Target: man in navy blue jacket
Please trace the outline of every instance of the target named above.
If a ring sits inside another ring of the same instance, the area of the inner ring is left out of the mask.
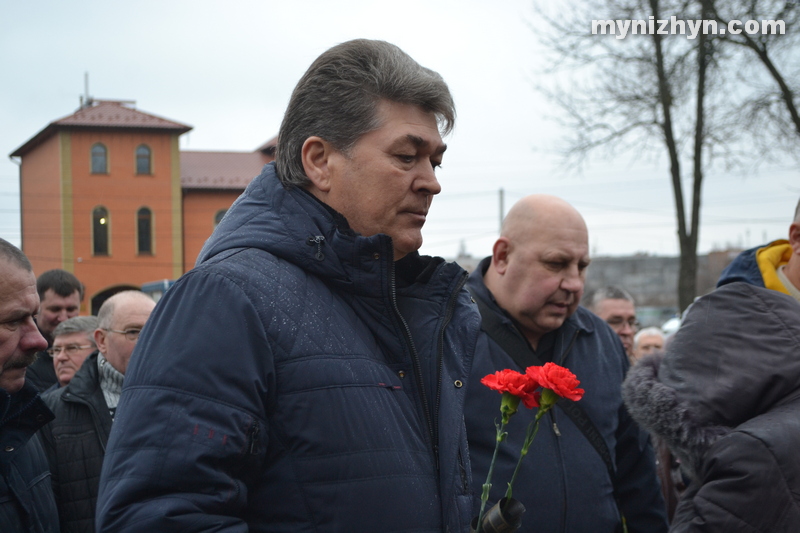
[[[500,395],[480,384],[480,378],[505,368],[523,372],[526,367],[552,362],[568,368],[577,375],[586,394],[578,403],[591,423],[595,428],[594,437],[604,443],[596,448],[568,415],[557,407],[548,413],[513,486],[513,497],[527,507],[521,531],[557,533],[610,533],[621,531],[623,514],[630,532],[655,533],[667,531],[666,515],[656,475],[654,454],[647,435],[632,421],[621,400],[621,384],[630,364],[619,338],[603,320],[579,306],[589,261],[588,232],[582,217],[572,206],[557,197],[534,195],[523,198],[509,211],[491,257],[485,259],[471,275],[468,284],[483,313],[494,319],[499,330],[516,338],[521,349],[510,355],[494,340],[502,336],[480,336],[468,390],[466,416],[474,483],[479,486],[486,478],[495,445],[494,421],[499,415]],[[533,419],[536,410],[520,409],[507,426],[508,438],[501,446],[492,480],[491,502],[502,498],[515,466],[528,423]],[[484,329],[492,329],[484,317]]]
[[[452,127],[455,114],[451,95],[441,76],[421,66],[395,46],[379,41],[355,40],[330,48],[313,63],[294,91],[278,135],[277,164],[268,164],[229,210],[200,254],[196,267],[165,293],[143,331],[129,366],[103,465],[98,502],[97,531],[465,532],[472,514],[471,479],[463,414],[466,382],[479,331],[479,316],[464,287],[467,272],[439,258],[420,257],[421,231],[433,196],[441,190],[435,175],[446,147],[440,136]]]

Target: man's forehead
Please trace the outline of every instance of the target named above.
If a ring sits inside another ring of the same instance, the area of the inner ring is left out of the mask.
[[[19,306],[23,300],[28,300],[32,297],[38,307],[39,302],[38,293],[36,289],[36,280],[33,273],[10,264],[4,265],[0,264],[0,308],[5,309],[8,305]]]
[[[65,301],[68,303],[74,303],[74,301],[80,302],[80,294],[78,290],[67,296],[62,296],[58,294],[52,289],[47,289],[44,294],[42,301],[42,305],[61,303]]]
[[[607,298],[599,302],[598,306],[599,312],[606,312],[612,314],[635,314],[635,307],[632,301],[616,298]]]
[[[80,331],[76,332],[68,333],[61,334],[55,337],[53,344],[56,345],[64,345],[76,342],[82,342],[91,338],[92,332],[88,331]]]

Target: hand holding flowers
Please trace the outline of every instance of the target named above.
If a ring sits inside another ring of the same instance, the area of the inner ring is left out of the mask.
[[[517,411],[521,401],[526,408],[538,408],[534,420],[529,424],[517,464],[508,486],[504,500],[507,507],[512,500],[512,487],[519,471],[522,460],[528,452],[538,430],[540,418],[547,412],[563,397],[576,402],[582,398],[585,390],[577,388],[580,383],[574,374],[567,369],[553,363],[547,363],[543,366],[532,366],[527,368],[524,374],[508,369],[485,376],[480,382],[486,386],[501,393],[501,421],[496,426],[496,442],[486,481],[482,487],[481,506],[476,527],[478,533],[482,532],[485,507],[488,500],[493,471],[500,444],[507,435],[505,428],[511,418]]]

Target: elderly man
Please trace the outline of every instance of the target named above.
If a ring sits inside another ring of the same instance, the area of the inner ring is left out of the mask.
[[[53,418],[35,388],[25,381],[26,369],[34,360],[37,352],[46,348],[47,343],[40,333],[34,320],[39,307],[39,300],[36,290],[36,282],[30,262],[20,250],[5,240],[0,238],[0,532],[59,532],[58,519],[46,458],[37,438],[32,438],[38,429]]]
[[[620,287],[612,286],[606,286],[595,291],[585,306],[607,323],[621,340],[626,353],[631,361],[633,360],[633,340],[638,328],[638,322],[636,318],[635,303],[633,297],[625,290]]]
[[[438,73],[422,67],[393,44],[357,39],[331,48],[314,62],[294,90],[279,133],[276,164],[267,165],[232,206],[200,254],[197,265],[164,294],[138,344],[126,381],[103,467],[97,525],[101,531],[395,531],[466,531],[473,511],[463,409],[468,374],[479,331],[479,317],[464,287],[466,272],[440,258],[420,257],[421,233],[433,196],[441,191],[435,173],[446,150],[441,135],[452,127],[455,113],[450,92]]]
[[[665,336],[661,329],[654,327],[648,327],[637,332],[634,338],[632,363],[640,359],[644,356],[654,352],[663,350],[665,342]]]
[[[468,286],[478,304],[487,336],[480,338],[469,384],[465,412],[475,484],[486,480],[496,440],[492,421],[498,417],[500,401],[497,393],[478,382],[483,377],[502,369],[524,370],[550,361],[568,368],[576,374],[586,392],[581,401],[558,406],[550,412],[522,464],[512,495],[528,508],[521,531],[553,531],[572,533],[609,533],[621,530],[624,515],[629,531],[654,533],[667,531],[665,511],[656,476],[654,454],[646,434],[633,422],[623,405],[620,388],[629,364],[618,338],[603,321],[579,305],[589,262],[588,234],[584,220],[574,208],[561,199],[544,195],[531,195],[514,204],[504,221],[501,237],[494,243],[492,257],[485,258],[469,278]],[[508,426],[508,436],[495,464],[490,501],[501,499],[514,470],[528,423],[534,419],[535,410],[520,409]]]
[[[61,323],[80,314],[80,305],[84,292],[83,284],[71,273],[60,269],[54,269],[42,273],[37,280],[37,290],[40,301],[39,313],[37,317],[37,324],[40,331],[47,341],[48,345],[52,345],[55,328]],[[37,359],[29,368],[27,372],[27,380],[42,392],[59,382],[54,370],[54,362],[51,354],[46,351],[40,351]]]
[[[49,461],[62,531],[94,531],[95,511],[101,467],[108,438],[127,366],[140,332],[155,306],[153,299],[139,291],[123,291],[112,296],[102,304],[97,317],[77,317],[60,324],[56,331],[55,348],[60,341],[59,329],[75,321],[92,319],[96,327],[92,332],[98,351],[90,355],[67,385],[44,395],[45,401],[57,418],[41,430],[42,442]]]
[[[765,245],[750,249],[743,252],[724,270],[716,287],[739,281],[784,293],[800,301],[800,200],[796,207],[793,220],[789,227],[788,240],[777,240]]]
[[[73,317],[59,324],[53,332],[54,339],[53,344],[47,351],[53,359],[54,369],[60,387],[67,385],[89,355],[96,350],[94,334],[98,326],[98,318],[93,316]]]

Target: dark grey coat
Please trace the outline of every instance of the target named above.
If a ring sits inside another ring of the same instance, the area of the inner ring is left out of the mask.
[[[112,420],[100,386],[97,364],[97,351],[89,356],[67,385],[43,395],[44,401],[55,414],[55,420],[43,427],[40,434],[53,477],[53,488],[57,503],[62,533],[73,532],[94,532],[94,521],[100,475],[105,450],[111,428]]]
[[[792,297],[737,281],[695,301],[661,361],[660,356],[645,358],[630,371],[623,388],[623,395],[631,413],[638,422],[665,440],[684,465],[693,482],[679,505],[671,528],[672,532],[744,532],[795,533],[800,530],[800,379],[800,305]]]

